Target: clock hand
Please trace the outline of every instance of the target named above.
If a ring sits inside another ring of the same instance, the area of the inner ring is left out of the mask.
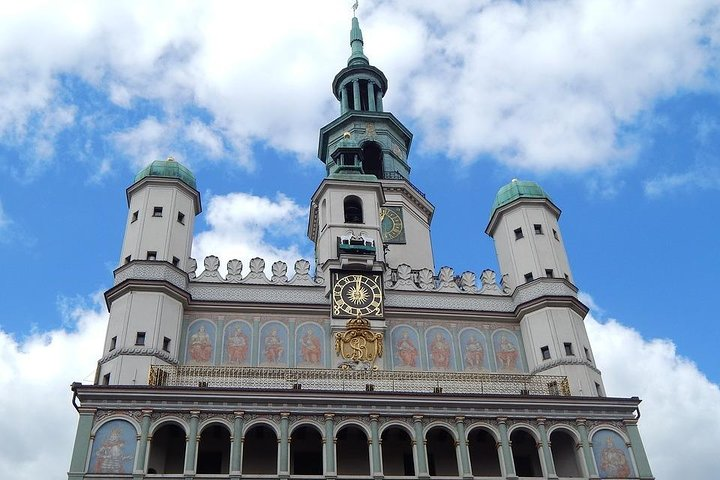
[[[361,287],[361,278],[359,275],[356,279],[356,290],[359,291]]]

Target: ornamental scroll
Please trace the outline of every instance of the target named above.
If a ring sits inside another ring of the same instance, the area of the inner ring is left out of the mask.
[[[347,361],[340,366],[345,369],[352,368],[348,363],[363,364],[371,366],[377,358],[382,357],[383,351],[383,334],[370,331],[370,321],[359,316],[348,321],[346,325],[346,331],[335,333],[335,349],[337,354]],[[378,367],[374,366],[371,368],[375,369]]]

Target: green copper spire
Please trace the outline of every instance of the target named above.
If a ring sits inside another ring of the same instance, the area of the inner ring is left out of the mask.
[[[363,65],[369,65],[369,61],[363,52],[363,46],[364,44],[362,34],[357,16],[353,16],[352,21],[352,26],[350,36],[350,43],[352,51],[350,58],[348,60],[348,66]]]

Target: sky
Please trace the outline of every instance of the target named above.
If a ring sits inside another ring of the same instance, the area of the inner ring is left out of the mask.
[[[412,180],[436,207],[432,230],[435,265],[478,272],[498,268],[491,239],[484,234],[495,192],[514,177],[538,181],[562,210],[560,225],[580,297],[592,309],[585,322],[608,395],[642,397],[640,428],[656,478],[712,479],[719,466],[715,449],[720,442],[720,365],[716,347],[720,334],[714,288],[720,267],[718,211],[720,187],[720,3],[716,0],[435,1],[363,0],[358,10],[368,58],[390,79],[384,105],[414,133],[410,162]],[[127,209],[125,192],[136,172],[151,161],[172,156],[195,171],[205,211],[196,220],[193,254],[199,260],[212,253],[226,261],[262,256],[268,265],[277,260],[312,259],[312,247],[305,235],[309,199],[325,173],[317,154],[318,130],[340,113],[329,84],[349,57],[350,0],[234,2],[59,2],[29,1],[0,3],[0,251],[6,273],[0,281],[0,385],[7,394],[0,399],[0,433],[15,440],[0,451],[0,471],[14,471],[19,479],[65,479],[77,419],[68,386],[72,381],[92,381],[108,318],[101,293],[112,285],[112,270],[118,265]]]

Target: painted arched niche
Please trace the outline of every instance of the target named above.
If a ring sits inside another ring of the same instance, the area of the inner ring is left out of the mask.
[[[523,371],[521,356],[521,351],[517,337],[514,333],[508,330],[500,329],[493,332],[493,345],[496,364],[498,372],[508,372],[513,373]]]
[[[230,365],[238,365],[247,366],[251,364],[251,343],[252,333],[250,325],[246,322],[238,320],[227,323],[224,331],[223,340],[223,363]]]
[[[297,330],[296,335],[295,361],[297,367],[322,367],[325,363],[325,335],[322,328],[318,323],[303,323]]]
[[[624,440],[617,432],[607,429],[600,429],[592,436],[592,448],[600,478],[628,478],[635,477],[633,465],[631,460],[630,453]]]
[[[461,354],[462,355],[461,362],[464,371],[485,371],[489,369],[487,360],[488,350],[486,340],[484,334],[475,328],[467,328],[462,330],[459,337]]]
[[[400,325],[393,328],[390,335],[391,341],[391,346],[392,365],[394,370],[417,370],[421,369],[420,360],[419,338],[415,329],[407,325]]]
[[[197,320],[189,326],[187,334],[186,362],[190,364],[212,364],[214,361],[216,327],[213,323],[207,320]]]
[[[288,360],[288,336],[287,327],[283,324],[276,321],[264,323],[260,330],[259,353],[259,365],[279,367],[287,366]]]
[[[456,369],[453,341],[450,332],[443,328],[439,327],[433,327],[426,330],[426,344],[429,370],[438,371],[451,371]]]
[[[118,419],[109,421],[100,427],[95,434],[88,471],[94,473],[132,474],[134,464],[137,432],[135,428],[130,422]]]

